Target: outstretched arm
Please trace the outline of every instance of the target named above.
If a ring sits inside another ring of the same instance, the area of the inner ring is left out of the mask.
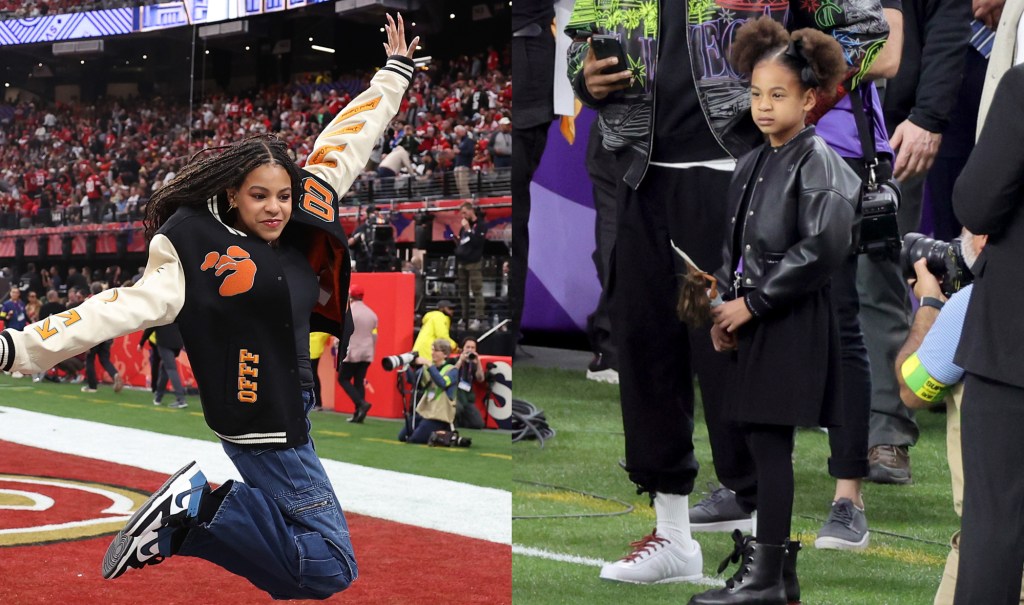
[[[413,55],[419,40],[418,36],[406,44],[404,19],[399,13],[397,22],[388,14],[385,29],[389,40],[383,44],[388,56],[386,64],[371,80],[369,88],[353,99],[325,128],[316,140],[313,151],[309,156],[305,169],[329,184],[339,196],[344,195],[365,165],[376,142],[396,114],[414,72]]]
[[[0,333],[0,370],[27,373],[41,372],[68,358],[83,352],[100,343],[137,330],[173,322],[184,303],[185,289],[184,274],[176,251],[168,238],[158,233],[150,243],[148,266],[142,279],[133,287],[112,289],[92,297],[77,307],[52,315],[21,330],[5,330]]]

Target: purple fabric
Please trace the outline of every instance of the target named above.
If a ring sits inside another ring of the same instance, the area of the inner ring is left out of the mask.
[[[863,149],[859,138],[855,121],[853,115],[849,96],[844,96],[833,108],[820,119],[816,125],[816,134],[821,137],[827,142],[844,158],[858,158],[863,157]],[[875,141],[877,154],[887,153],[891,158],[893,152],[889,142],[889,134],[885,127],[880,100],[874,83],[868,84],[871,100]]]
[[[596,118],[596,112],[588,108],[583,108],[575,120],[576,136],[575,144],[570,145],[561,133],[557,119],[549,130],[546,149],[541,163],[534,174],[533,181],[546,189],[574,202],[589,208],[593,208],[592,184],[586,171],[586,154],[588,137],[591,125]]]

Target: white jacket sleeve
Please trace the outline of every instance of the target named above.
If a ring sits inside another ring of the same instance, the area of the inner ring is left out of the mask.
[[[372,77],[369,88],[353,99],[324,129],[317,139],[304,168],[330,184],[338,196],[343,196],[366,165],[375,143],[396,114],[413,74],[414,63],[403,56],[397,55],[389,58],[385,66]]]
[[[0,333],[0,369],[25,373],[35,373],[47,370],[61,361],[85,351],[100,343],[138,330],[173,322],[184,304],[185,288],[184,274],[176,251],[168,238],[158,233],[150,242],[148,263],[142,279],[132,287],[111,289],[90,298],[78,306],[30,325],[23,330],[5,330]]]

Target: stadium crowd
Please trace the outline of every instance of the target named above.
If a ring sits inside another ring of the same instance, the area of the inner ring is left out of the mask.
[[[120,8],[127,6],[151,4],[161,0],[20,0],[0,0],[0,20],[30,18],[56,14]]]
[[[0,230],[88,222],[138,220],[151,194],[173,177],[183,161],[201,149],[224,145],[248,134],[276,132],[286,140],[296,161],[302,165],[322,127],[365,85],[371,74],[361,73],[333,79],[328,75],[305,76],[292,84],[271,86],[243,95],[214,94],[193,105],[191,112],[187,101],[164,98],[104,98],[91,105],[22,101],[0,108]],[[501,173],[509,179],[511,151],[511,88],[508,49],[488,51],[437,62],[427,70],[419,70],[394,122],[379,142],[365,171],[348,195],[354,198],[378,185],[378,191],[397,193],[415,184],[420,192],[433,185],[454,184],[450,193],[470,198],[469,176]]]

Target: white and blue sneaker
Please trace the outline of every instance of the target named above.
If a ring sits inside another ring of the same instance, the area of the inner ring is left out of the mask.
[[[165,526],[169,517],[174,516],[194,519],[198,517],[201,499],[211,490],[205,476],[193,460],[173,475],[134,513],[125,526],[116,536],[106,551],[102,565],[104,578],[113,579],[123,574],[129,567],[138,568],[159,563],[172,554],[170,549],[172,529]]]

